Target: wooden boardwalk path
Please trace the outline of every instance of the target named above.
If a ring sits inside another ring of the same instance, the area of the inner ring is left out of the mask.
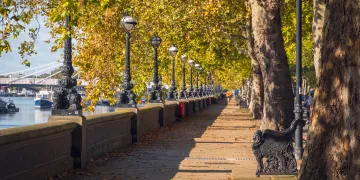
[[[213,180],[222,179],[226,180],[231,179],[255,179],[256,163],[251,147],[253,133],[258,129],[260,122],[252,120],[251,116],[247,109],[239,109],[232,101],[228,104],[223,101],[218,104],[212,105],[206,109],[168,127],[162,128],[159,131],[148,134],[137,145],[133,145],[109,154],[99,159],[95,160],[84,170],[74,170],[60,175],[54,179],[136,179],[156,180],[179,179],[196,179]]]

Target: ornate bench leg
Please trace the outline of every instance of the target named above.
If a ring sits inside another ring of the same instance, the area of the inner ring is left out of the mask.
[[[254,156],[256,156],[256,160],[258,165],[257,164],[257,169],[256,174],[259,178],[261,172],[263,171],[263,160],[262,162],[263,157],[261,155],[257,154]]]
[[[285,173],[286,169],[285,164],[285,160],[284,156],[280,153],[278,154],[277,154],[276,158],[277,158],[279,162],[279,167],[280,165],[279,169],[281,173]]]

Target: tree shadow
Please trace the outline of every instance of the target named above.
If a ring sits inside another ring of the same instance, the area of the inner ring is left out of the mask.
[[[191,150],[196,146],[195,138],[200,138],[211,124],[212,125],[225,108],[227,104],[224,100],[218,104],[214,104],[186,118],[179,122],[176,122],[168,126],[161,128],[157,131],[149,133],[143,136],[137,145],[131,145],[108,154],[90,162],[88,168],[81,170],[71,170],[52,179],[157,179],[172,179],[178,173],[231,173],[231,170],[208,169],[206,170],[193,168],[187,169],[181,169],[180,166],[185,159],[189,157]]]

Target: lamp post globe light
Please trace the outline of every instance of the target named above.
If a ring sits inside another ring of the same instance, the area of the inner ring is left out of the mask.
[[[189,96],[190,96],[194,98],[195,95],[193,91],[194,89],[193,90],[192,77],[192,70],[194,66],[194,62],[191,58],[188,62],[188,63],[190,67],[190,84],[189,93],[188,91]]]
[[[186,89],[185,74],[185,65],[187,58],[187,56],[186,55],[182,55],[180,58],[183,64],[182,65],[182,88],[180,92],[180,99],[184,99],[187,98]]]
[[[152,36],[150,40],[150,44],[154,47],[154,71],[153,84],[151,93],[149,103],[162,103],[162,92],[161,87],[159,84],[158,65],[158,52],[157,50],[160,45],[162,41],[160,37],[158,36]]]
[[[126,15],[121,21],[122,26],[124,30],[126,33],[126,41],[125,62],[125,70],[123,84],[122,83],[123,92],[120,93],[120,100],[118,106],[121,107],[136,107],[136,102],[135,100],[136,96],[131,89],[133,88],[133,84],[131,83],[130,62],[130,34],[134,29],[137,23],[135,19],[133,17]]]
[[[194,91],[195,95],[195,96],[199,97],[200,95],[199,90],[198,77],[199,71],[201,68],[201,66],[200,65],[196,63],[195,65],[196,75],[196,86]]]
[[[170,86],[167,98],[167,100],[176,100],[177,96],[176,88],[175,83],[175,57],[178,51],[177,47],[173,44],[172,44],[169,49],[169,53],[172,57],[172,71],[171,82],[171,86]]]

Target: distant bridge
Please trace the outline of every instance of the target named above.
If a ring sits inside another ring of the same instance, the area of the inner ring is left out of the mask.
[[[53,62],[36,67],[31,68],[27,68],[23,70],[1,74],[0,75],[0,86],[8,86],[27,87],[31,87],[52,86],[56,86],[54,87],[60,86],[59,81],[59,79],[54,79],[53,77],[61,72],[60,70],[54,73],[50,72],[55,68],[59,68],[61,64],[61,62],[54,61],[56,62]],[[80,80],[81,84],[78,86],[84,86],[88,85],[88,82],[83,81],[78,78],[80,77],[79,73],[72,75],[72,79],[73,78],[77,77],[79,83]],[[49,72],[49,76],[44,78],[33,77],[46,72]],[[14,77],[14,75],[16,75],[19,77]],[[25,72],[27,72],[26,74],[25,76]]]
[[[59,79],[52,79],[34,78],[0,78],[0,84],[1,86],[20,85],[26,85],[43,86],[60,86],[59,81]],[[79,86],[85,86],[89,83],[78,79],[78,82],[81,81],[81,85]]]

